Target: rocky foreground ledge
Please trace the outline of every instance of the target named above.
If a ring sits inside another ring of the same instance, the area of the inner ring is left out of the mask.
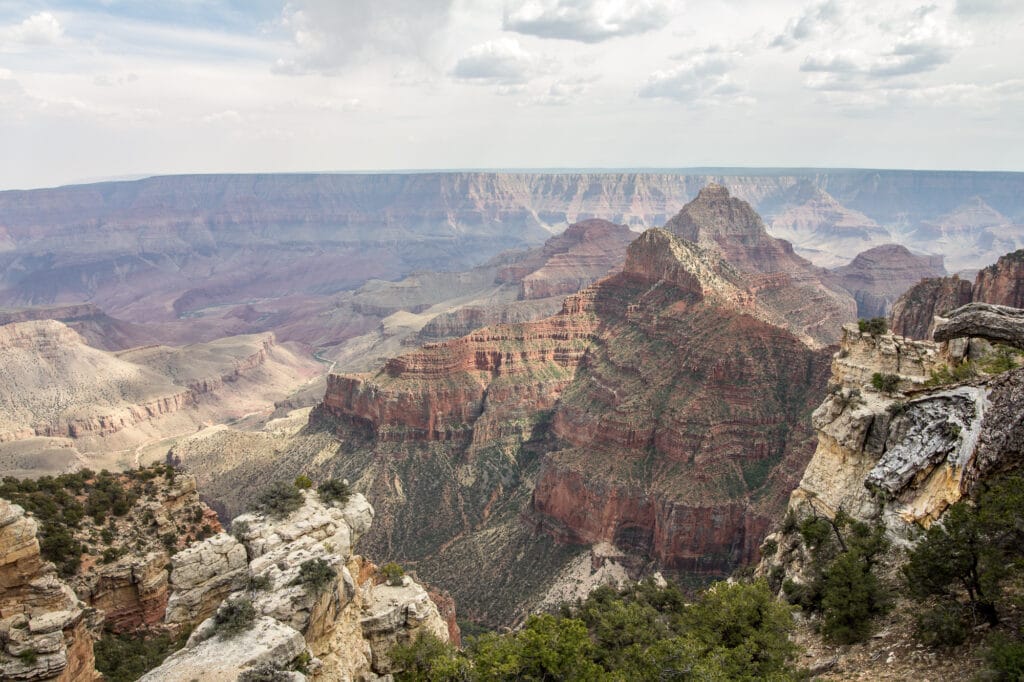
[[[352,545],[369,529],[375,511],[362,495],[354,494],[342,508],[323,504],[314,492],[306,491],[304,504],[285,518],[276,520],[260,513],[243,515],[234,520],[234,535],[221,533],[174,555],[171,576],[172,592],[165,621],[171,625],[197,625],[185,647],[141,679],[149,682],[178,680],[235,681],[242,672],[260,666],[286,672],[295,680],[306,680],[306,673],[325,680],[376,680],[393,672],[388,652],[396,643],[409,641],[421,632],[429,632],[448,642],[449,628],[424,588],[407,576],[383,582],[375,566],[352,552]],[[252,604],[255,614],[252,625],[233,635],[224,632],[224,612],[240,599]],[[310,565],[329,567],[328,578],[319,585],[303,581],[303,576]]]
[[[41,555],[37,521],[21,507],[0,498],[0,680],[79,682],[101,678],[94,666],[93,645],[105,620],[108,628],[122,633],[192,632],[185,646],[142,679],[165,681],[235,682],[260,672],[278,679],[370,682],[389,678],[394,668],[390,655],[392,647],[428,632],[447,642],[457,635],[453,614],[447,622],[424,588],[397,569],[385,575],[351,549],[370,527],[375,511],[363,496],[355,493],[343,502],[325,503],[314,491],[304,491],[301,506],[281,518],[253,512],[236,518],[231,533],[221,532],[187,546],[171,556],[169,577],[162,567],[168,556],[161,553],[159,591],[136,569],[149,567],[150,546],[140,546],[147,560],[139,565],[133,554],[103,568],[99,591],[82,575],[69,578],[81,594],[59,577],[54,566]],[[225,619],[242,604],[243,617]],[[184,485],[194,483],[189,477],[180,477]],[[194,487],[183,487],[195,497]]]

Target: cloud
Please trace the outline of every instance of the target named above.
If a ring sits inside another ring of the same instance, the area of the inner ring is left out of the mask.
[[[931,71],[951,61],[955,51],[950,45],[917,43],[897,44],[890,53],[881,57],[872,64],[868,71],[869,75],[876,78],[883,78],[905,76]]]
[[[384,55],[422,57],[434,36],[448,24],[454,0],[298,0],[293,0],[284,7],[279,24],[290,36],[294,50],[294,55],[277,59],[272,68],[274,73],[291,75],[313,73],[334,75],[360,57]]]
[[[545,92],[530,99],[527,103],[544,106],[566,106],[577,100],[589,90],[590,86],[597,78],[575,78],[577,79],[559,80],[552,83]]]
[[[783,32],[775,37],[770,43],[770,47],[777,47],[787,49],[791,49],[797,45],[817,35],[828,26],[839,24],[843,16],[843,9],[839,0],[827,0],[809,8],[801,15],[790,20]]]
[[[837,53],[825,52],[820,54],[807,56],[799,68],[804,72],[851,73],[863,72],[864,68],[862,64],[863,56],[857,53],[851,52]]]
[[[505,30],[543,38],[569,40],[587,43],[597,43],[613,38],[640,34],[659,29],[667,24],[670,16],[668,4],[661,0],[637,0],[633,2],[626,0],[516,0],[505,7],[503,26]]]
[[[102,74],[96,75],[93,79],[93,83],[100,87],[110,87],[127,85],[138,81],[139,77],[136,73],[131,72],[114,76]]]
[[[737,54],[731,53],[722,53],[715,51],[692,57],[679,66],[668,70],[657,71],[650,76],[638,92],[640,97],[669,99],[689,104],[721,103],[749,101],[748,98],[738,97],[744,91],[741,86],[730,79],[729,72],[734,68]]]
[[[51,45],[58,42],[62,37],[64,30],[56,16],[47,10],[33,15],[18,24],[0,29],[0,43],[33,46]]]
[[[996,15],[1009,14],[1019,12],[1024,8],[1019,0],[957,0],[955,6],[955,11],[958,15],[965,16]]]
[[[482,84],[501,85],[516,85],[526,83],[530,78],[541,70],[541,64],[539,59],[522,48],[516,39],[502,38],[473,46],[457,61],[451,72],[452,76],[458,79]]]

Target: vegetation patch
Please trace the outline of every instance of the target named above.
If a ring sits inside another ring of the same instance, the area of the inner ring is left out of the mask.
[[[256,502],[257,509],[274,518],[284,518],[301,507],[304,501],[303,493],[296,487],[283,482],[277,482],[262,491]]]
[[[795,521],[787,523],[787,528],[795,525],[810,556],[810,580],[800,584],[788,578],[782,584],[787,599],[805,610],[822,614],[822,634],[831,641],[845,644],[863,641],[870,633],[874,618],[887,612],[891,607],[890,593],[878,578],[876,568],[879,557],[890,547],[881,524],[870,525],[856,520],[841,511],[831,518],[818,514],[809,504],[810,514],[796,525]]]
[[[314,594],[318,594],[325,590],[337,577],[337,571],[321,558],[306,560],[300,566],[298,575],[289,583],[294,586],[302,586]]]
[[[149,671],[157,667],[172,653],[182,648],[189,637],[188,631],[177,637],[166,634],[149,637],[136,637],[106,632],[94,645],[96,667],[109,682],[133,682]]]
[[[214,617],[214,633],[224,638],[231,638],[251,628],[256,621],[256,611],[250,599],[243,597],[236,597],[226,601],[217,611]]]
[[[872,336],[878,336],[884,334],[888,331],[888,321],[883,317],[874,317],[876,318],[858,319],[858,328],[861,333],[866,333]]]
[[[428,635],[392,650],[391,657],[404,670],[396,675],[396,680],[564,680],[568,681],[631,680],[800,680],[793,663],[797,647],[787,637],[792,628],[791,608],[777,601],[764,582],[713,585],[690,604],[675,586],[661,588],[649,581],[618,591],[609,587],[599,588],[582,603],[563,607],[559,614],[532,615],[521,630],[508,634],[485,633],[470,639],[462,652]]]
[[[344,480],[336,479],[329,479],[318,486],[317,491],[322,502],[326,504],[339,507],[343,507],[348,501],[351,495],[351,491],[349,486]]]

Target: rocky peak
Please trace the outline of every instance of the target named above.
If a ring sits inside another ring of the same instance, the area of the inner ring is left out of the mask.
[[[884,244],[861,252],[848,264],[833,270],[833,280],[853,295],[857,303],[859,318],[885,317],[898,297],[922,279],[940,277],[945,274],[942,256],[916,255],[900,244]]]
[[[713,184],[706,187],[671,220],[665,225],[665,230],[682,239],[693,243],[725,261],[743,276],[746,287],[762,310],[769,311],[773,323],[785,326],[808,338],[813,343],[833,343],[839,338],[836,331],[842,323],[856,319],[855,302],[847,292],[827,280],[827,272],[794,253],[791,243],[769,236],[761,219],[747,202],[731,196],[724,186]]]
[[[977,302],[981,302],[1020,308],[1024,308],[1024,248],[1003,256],[998,259],[997,263],[981,270],[975,280],[973,300]]]
[[[684,292],[693,294],[700,298],[713,293],[721,294],[725,298],[740,298],[739,288],[744,285],[740,274],[725,262],[700,247],[693,241],[684,241],[674,238],[671,232],[651,227],[630,245],[623,270],[626,274],[642,277],[654,282],[663,281],[672,283]]]
[[[731,196],[725,186],[715,183],[710,183],[700,190],[695,198],[687,204],[665,225],[665,229],[682,238],[708,248],[716,248],[728,251],[735,246],[732,240],[739,240],[744,243],[755,243],[763,239],[770,239],[759,216],[747,202]],[[736,262],[727,256],[727,261]]]

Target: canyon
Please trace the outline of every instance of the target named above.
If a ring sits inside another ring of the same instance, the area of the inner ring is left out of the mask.
[[[346,477],[373,501],[379,517],[360,545],[372,556],[397,559],[452,594],[467,617],[496,625],[521,618],[553,585],[553,579],[591,546],[610,544],[626,549],[634,571],[661,569],[691,576],[720,576],[751,559],[814,448],[806,417],[823,398],[831,343],[842,323],[856,318],[854,298],[825,280],[827,274],[769,236],[754,210],[718,184],[706,188],[662,229],[650,229],[630,244],[622,270],[566,298],[558,314],[540,321],[492,326],[388,360],[376,373],[330,375],[322,403],[309,412],[278,420],[259,433],[212,429],[179,442],[171,452],[230,516],[248,505],[247,493],[272,465],[277,476]],[[477,578],[469,583],[461,578],[471,565]]]
[[[943,278],[926,278],[905,292],[894,304],[891,313],[891,326],[896,333],[915,339],[931,339],[935,326],[935,318],[971,302],[986,303],[1017,308],[1024,307],[1024,249],[1003,255],[993,264],[983,268],[977,273],[974,282],[955,276]]]
[[[319,374],[319,364],[276,343],[272,334],[233,337],[179,348],[153,345],[112,352],[95,348],[69,326],[54,320],[31,320],[0,325],[0,346],[4,379],[0,391],[0,460],[5,475],[36,476],[87,467],[132,468],[140,463],[143,449],[168,437],[194,432],[199,425],[227,421],[253,412],[274,410],[274,400],[284,397]]]
[[[352,551],[353,544],[370,528],[375,511],[360,494],[322,501],[316,491],[298,492],[298,504],[284,514],[253,513],[237,518],[233,536],[223,531],[214,512],[200,501],[193,478],[159,465],[110,478],[93,474],[50,481],[60,490],[94,490],[111,482],[135,496],[129,508],[108,516],[109,524],[84,518],[72,530],[85,551],[74,569],[59,576],[41,551],[55,531],[48,517],[41,526],[24,508],[0,498],[0,673],[5,679],[74,681],[100,679],[93,642],[101,637],[186,636],[175,652],[142,677],[147,680],[235,680],[246,670],[268,668],[297,681],[307,678],[377,680],[392,679],[391,649],[428,631],[441,641],[459,641],[450,599],[433,596],[409,575],[386,577],[375,565]],[[217,615],[240,599],[252,605],[251,621],[235,633],[219,632]],[[297,579],[310,563],[320,566],[325,579],[312,586]],[[111,536],[102,552],[93,545],[101,525]],[[15,493],[37,503],[30,486]]]
[[[857,253],[889,241],[917,252],[944,257],[951,272],[988,265],[999,255],[1020,247],[1024,208],[1021,174],[851,170],[760,170],[698,169],[669,172],[541,173],[282,174],[173,176],[37,190],[0,192],[0,228],[6,236],[0,259],[0,304],[14,308],[89,303],[127,325],[142,325],[153,340],[169,344],[207,341],[226,336],[274,331],[282,341],[294,340],[316,349],[373,331],[382,318],[352,318],[349,302],[337,298],[374,280],[396,281],[420,271],[454,272],[472,269],[508,249],[536,246],[573,223],[597,217],[638,230],[663,225],[708,182],[718,182],[766,216],[769,234],[790,240],[798,253],[827,268],[845,264]],[[307,322],[318,315],[331,320],[326,329]]]

